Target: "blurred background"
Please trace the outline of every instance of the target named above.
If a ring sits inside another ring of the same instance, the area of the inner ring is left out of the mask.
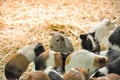
[[[45,47],[45,49],[49,49],[49,43],[50,37],[49,33],[53,31],[56,31],[65,34],[72,42],[75,49],[75,50],[81,47],[80,44],[79,34],[87,32],[104,18],[108,18],[117,25],[119,25],[120,23],[120,0],[0,0],[0,80],[5,80],[4,75],[4,66],[8,58],[9,57],[13,54],[20,48],[27,44],[31,44],[36,42],[38,41],[42,43]],[[30,72],[31,69],[26,70]],[[105,47],[101,48],[104,49],[104,48]]]

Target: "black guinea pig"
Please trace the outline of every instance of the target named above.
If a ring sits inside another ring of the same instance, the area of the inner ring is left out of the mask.
[[[18,52],[12,55],[8,61],[5,65],[5,76],[7,80],[14,80],[19,79],[19,78],[22,74],[27,68],[30,62],[34,61],[35,57],[36,57],[43,52],[44,52],[44,48],[41,43],[38,43],[34,45],[27,45],[22,48],[23,49],[18,50]]]

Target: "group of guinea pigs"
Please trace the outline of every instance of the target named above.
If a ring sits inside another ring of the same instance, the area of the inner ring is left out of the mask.
[[[7,80],[120,80],[120,32],[120,27],[115,25],[110,19],[103,19],[103,20],[86,33],[80,34],[79,38],[81,39],[81,46],[82,48],[75,51],[71,42],[67,37],[61,33],[55,32],[51,33],[51,39],[49,42],[49,50],[45,50],[43,45],[39,42],[35,44],[31,45],[26,45],[22,48],[18,50],[15,54],[13,54],[5,65],[5,76]],[[22,75],[26,70],[31,62],[34,62],[33,69],[32,71],[27,73],[24,77]],[[106,49],[107,50],[103,51],[101,49],[100,43],[103,43]]]

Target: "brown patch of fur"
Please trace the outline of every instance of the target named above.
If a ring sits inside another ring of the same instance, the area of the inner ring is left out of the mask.
[[[113,74],[108,74],[107,76],[95,78],[89,79],[92,80],[120,80],[120,76],[117,74],[111,73]]]
[[[8,63],[10,67],[10,65],[16,66],[16,68],[17,68],[24,71],[25,69],[26,71],[27,66],[28,68],[29,62],[25,56],[21,54],[15,54],[8,60],[7,65]]]
[[[69,55],[68,55],[66,59],[65,64],[66,66],[68,64],[71,58],[71,54]]]
[[[75,68],[75,72],[74,70],[70,70],[66,72],[63,76],[63,79],[66,80],[87,80],[88,78],[88,71],[81,68]]]
[[[109,58],[105,58],[95,57],[94,62],[94,66],[98,67],[99,68],[100,68],[104,66],[109,62],[108,59]]]
[[[54,59],[55,63],[55,67],[61,67],[62,69],[62,56],[60,52],[56,52],[54,56],[55,56]]]
[[[47,74],[42,71],[39,71],[35,72],[28,73],[24,76],[23,80],[50,80],[50,79]]]

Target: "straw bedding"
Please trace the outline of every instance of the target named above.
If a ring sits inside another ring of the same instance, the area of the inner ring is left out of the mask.
[[[80,42],[79,35],[88,31],[104,18],[109,18],[118,25],[120,24],[120,0],[0,0],[0,80],[5,80],[4,75],[4,65],[9,57],[13,54],[20,48],[27,44],[31,44],[36,42],[37,41],[41,42],[45,47],[45,49],[49,49],[49,41],[51,36],[49,34],[50,32],[55,31],[65,34],[72,42],[74,46],[75,50],[79,48],[80,48]],[[31,71],[30,67],[31,69],[32,63],[27,71]]]

